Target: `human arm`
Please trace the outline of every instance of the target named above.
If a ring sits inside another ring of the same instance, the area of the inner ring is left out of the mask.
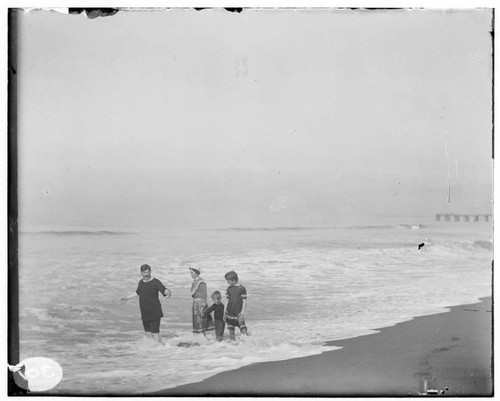
[[[128,301],[129,300],[133,299],[138,296],[141,292],[142,287],[141,286],[141,281],[140,281],[135,292],[125,297],[121,298],[120,303],[122,304]]]
[[[244,318],[247,305],[247,295],[246,288],[242,286],[241,287],[241,295],[240,295],[242,299],[242,308],[239,314],[238,315],[238,319],[241,325],[244,321]]]
[[[164,286],[162,282],[158,280],[157,282],[158,288],[158,289],[162,294],[162,295],[168,299],[171,297],[171,290]]]
[[[223,321],[226,321],[227,319],[227,306],[228,302],[226,302],[226,304],[224,306],[223,317]],[[227,300],[229,300],[229,296],[227,292],[227,289],[226,292],[226,296]]]
[[[120,303],[122,304],[138,296],[139,295],[135,292],[133,293],[128,296],[121,298]]]
[[[203,282],[201,282],[198,287],[198,291],[199,296],[202,300],[206,300],[207,296],[207,287],[205,283]],[[202,301],[201,306],[201,310],[200,315],[203,315],[204,308],[205,310],[207,306],[207,302],[206,301]]]
[[[215,304],[212,304],[211,306],[203,310],[202,313],[203,315],[207,315],[213,312],[215,308]]]
[[[242,304],[242,309],[240,313],[238,315],[238,321],[241,323],[243,323],[246,309],[247,301],[246,297],[245,299],[244,297]]]

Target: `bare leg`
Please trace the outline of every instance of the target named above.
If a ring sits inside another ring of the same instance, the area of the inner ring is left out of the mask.
[[[146,338],[151,339],[152,337],[152,333],[150,332],[145,332],[146,336]]]
[[[158,343],[162,343],[161,338],[159,333],[151,333],[151,337],[154,341]]]
[[[235,330],[233,329],[229,329],[229,334],[230,340],[235,340]]]

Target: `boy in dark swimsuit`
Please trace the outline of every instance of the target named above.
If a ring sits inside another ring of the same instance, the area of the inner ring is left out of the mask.
[[[217,341],[222,341],[223,339],[225,326],[224,315],[224,305],[221,301],[221,294],[219,291],[215,291],[212,295],[213,304],[208,308],[204,310],[203,314],[207,315],[214,312],[215,333]]]
[[[227,289],[226,294],[228,301],[224,314],[224,318],[227,323],[231,341],[235,339],[235,327],[239,327],[241,334],[247,335],[247,328],[245,322],[245,314],[247,302],[247,293],[245,287],[238,283],[238,276],[236,272],[232,271],[226,273],[225,278],[230,286]]]
[[[145,264],[140,267],[143,278],[139,282],[136,292],[128,296],[121,299],[121,303],[125,303],[129,300],[139,296],[139,300],[142,320],[144,329],[148,337],[153,339],[158,343],[162,342],[159,334],[160,320],[163,316],[161,305],[158,297],[158,293],[161,292],[163,296],[170,298],[171,294],[171,291],[163,285],[161,281],[151,276],[151,267]]]

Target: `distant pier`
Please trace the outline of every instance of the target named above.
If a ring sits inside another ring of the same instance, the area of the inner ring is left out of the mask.
[[[441,213],[435,215],[435,220],[438,221],[451,222],[449,221],[458,222],[487,222],[491,221],[493,217],[491,214],[459,214]]]

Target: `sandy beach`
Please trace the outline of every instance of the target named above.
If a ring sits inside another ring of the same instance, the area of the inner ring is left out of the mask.
[[[328,343],[343,348],[314,356],[274,362],[256,364],[219,374],[200,382],[169,389],[153,394],[164,396],[205,396],[209,395],[236,396],[402,396],[437,393],[448,396],[491,396],[493,392],[492,363],[492,303],[489,297],[476,304],[452,307],[449,312],[420,317],[381,330],[374,334]]]

